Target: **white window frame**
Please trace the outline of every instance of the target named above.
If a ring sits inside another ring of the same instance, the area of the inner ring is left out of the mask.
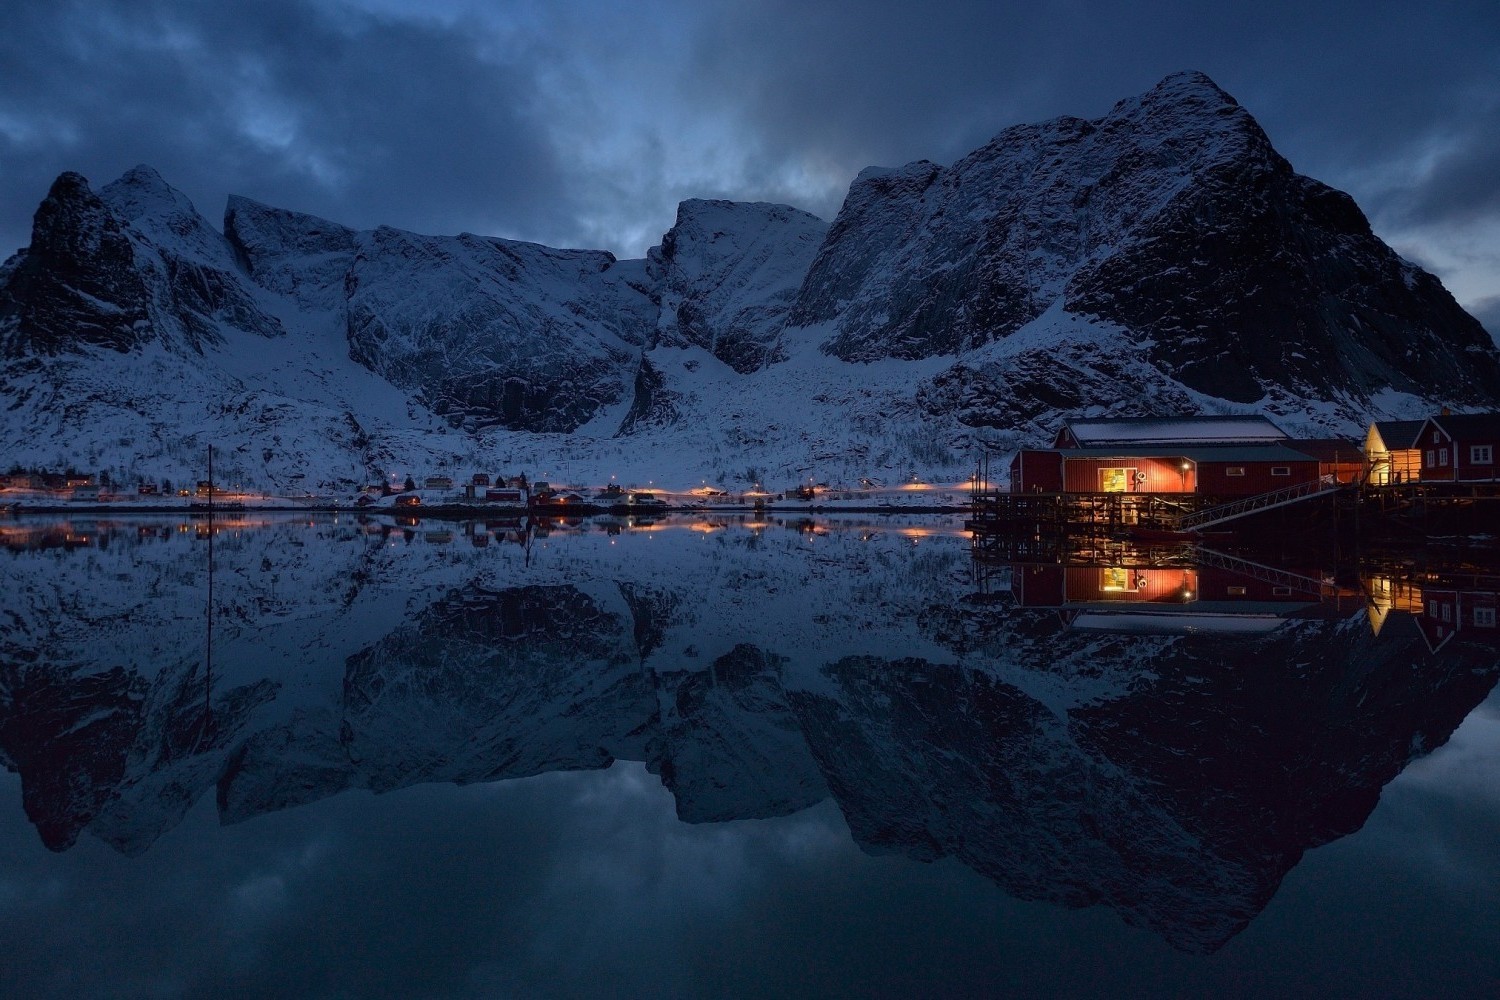
[[[1438,449],[1438,465],[1441,467],[1445,467],[1449,465],[1448,457],[1449,459],[1448,449],[1445,447]]]
[[[1241,466],[1242,467],[1226,467],[1225,472],[1226,477],[1241,477],[1245,476],[1245,468]]]
[[[1475,627],[1488,628],[1492,628],[1496,627],[1496,609],[1492,607],[1477,607],[1473,609],[1473,619]]]
[[[1227,587],[1227,594],[1230,596],[1246,596],[1247,592],[1246,586],[1240,585],[1232,585]]]
[[[1493,445],[1470,445],[1469,461],[1471,465],[1489,465],[1493,464]]]
[[[1291,470],[1289,466],[1272,466],[1269,474],[1274,477],[1286,477],[1291,475]]]
[[[1429,467],[1436,467],[1436,454],[1434,450],[1428,449],[1426,452],[1426,465]]]

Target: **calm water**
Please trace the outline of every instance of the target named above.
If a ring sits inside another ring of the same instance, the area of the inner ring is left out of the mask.
[[[209,605],[209,530],[194,520],[0,520],[0,996],[22,997],[375,996],[407,997],[912,995],[1492,996],[1500,977],[1500,648],[1493,622],[1496,583],[1464,552],[1428,566],[1395,559],[1265,566],[1223,558],[1108,550],[977,563],[956,519],[552,524],[359,521],[326,517],[216,520]]]

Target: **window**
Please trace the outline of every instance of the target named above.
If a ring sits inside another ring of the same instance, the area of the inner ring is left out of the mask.
[[[1292,593],[1292,588],[1285,586],[1275,586],[1272,590],[1273,596],[1290,596]]]
[[[1488,465],[1493,464],[1493,445],[1474,445],[1470,447],[1469,460],[1471,464],[1478,465]]]
[[[1448,466],[1448,450],[1446,447],[1438,449],[1438,466]]]
[[[1136,468],[1104,468],[1100,470],[1100,489],[1104,492],[1126,492],[1131,490],[1136,480]]]
[[[1492,628],[1496,627],[1496,608],[1482,608],[1474,608],[1474,625],[1478,627]]]
[[[1227,590],[1228,596],[1245,596],[1246,592],[1246,586],[1228,586]]]
[[[1227,467],[1224,474],[1229,477],[1242,477],[1245,475],[1245,471],[1244,467]]]
[[[1427,613],[1429,617],[1436,618],[1439,616],[1438,605],[1435,600],[1429,600]]]
[[[1290,467],[1284,466],[1280,466],[1278,467],[1272,467],[1270,473],[1273,477],[1286,476],[1290,476],[1291,472]]]
[[[1430,449],[1426,451],[1426,465],[1432,467],[1436,465],[1435,452]]]
[[[1452,610],[1452,605],[1444,604],[1441,608],[1442,615],[1441,615],[1443,622],[1451,622],[1453,619]]]

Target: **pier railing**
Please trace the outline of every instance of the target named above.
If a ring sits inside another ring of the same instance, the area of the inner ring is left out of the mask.
[[[1184,515],[1178,518],[1174,526],[1178,530],[1187,531],[1198,530],[1223,523],[1254,513],[1306,500],[1339,489],[1338,484],[1330,477],[1324,477],[1313,481],[1247,497]]]

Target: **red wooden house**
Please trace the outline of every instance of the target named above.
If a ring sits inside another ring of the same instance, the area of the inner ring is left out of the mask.
[[[1358,449],[1351,443],[1341,443],[1349,455],[1321,457],[1294,448],[1286,433],[1265,417],[1252,415],[1093,419],[1069,420],[1058,430],[1051,450],[1021,450],[1010,463],[1011,492],[1098,492],[1191,493],[1228,497],[1251,495],[1311,482],[1339,467],[1352,479],[1363,466],[1355,463]]]
[[[1430,417],[1423,423],[1415,443],[1421,454],[1420,479],[1425,482],[1500,482],[1500,466],[1497,462],[1497,455],[1500,451],[1500,413],[1460,415],[1442,415]]]

